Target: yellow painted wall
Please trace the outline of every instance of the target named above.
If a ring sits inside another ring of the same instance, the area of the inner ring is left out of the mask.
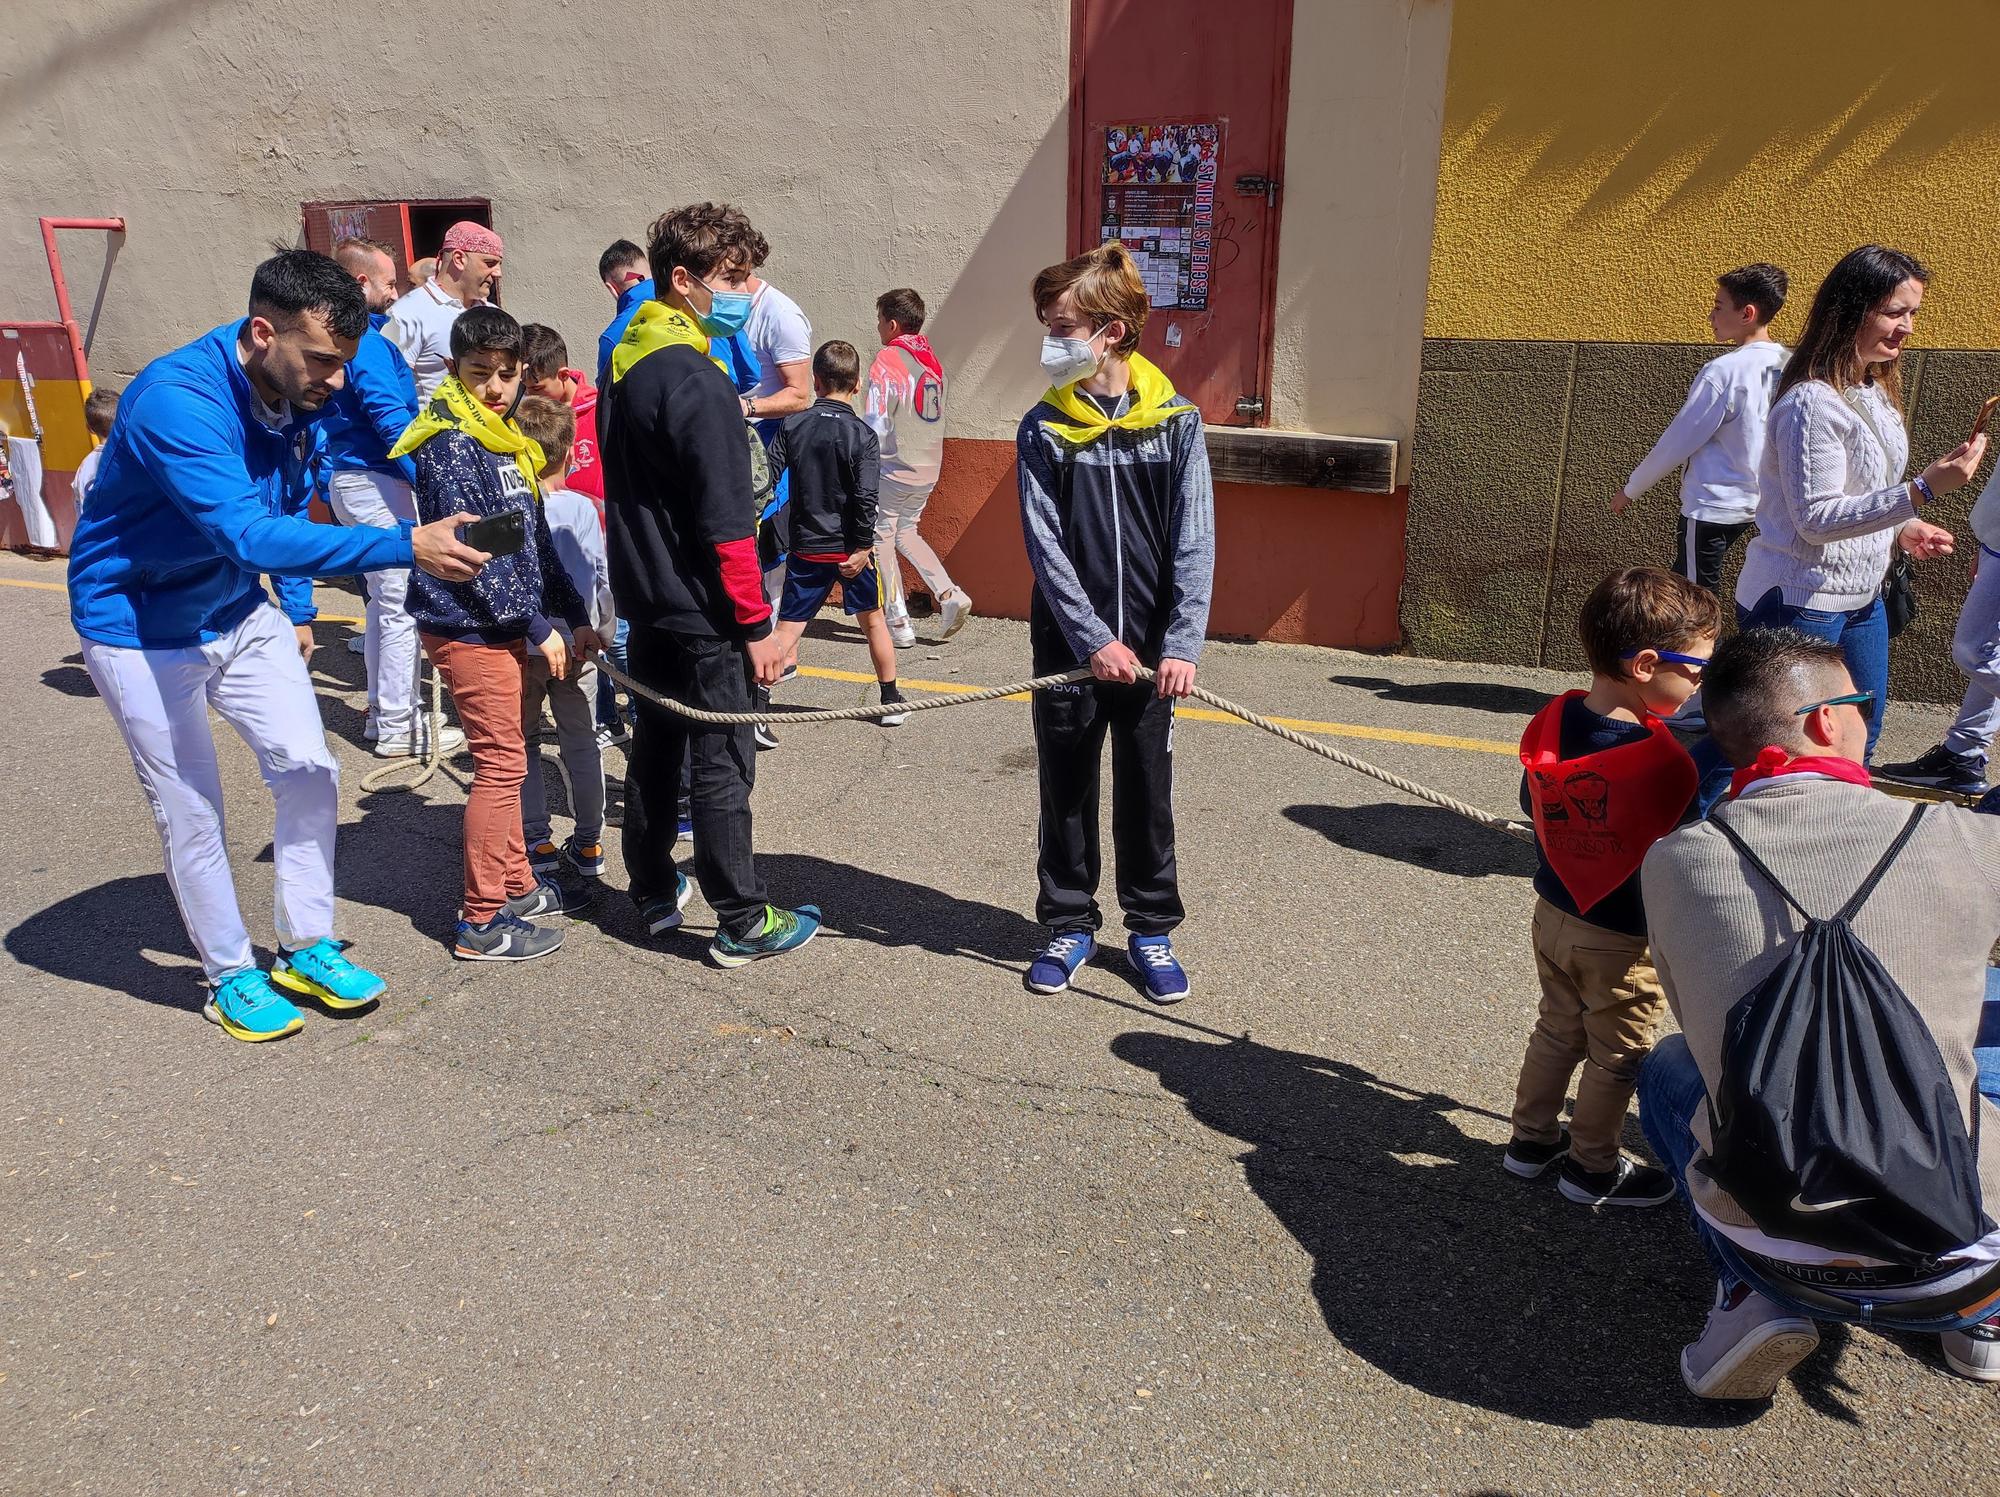
[[[1438,338],[1706,342],[1703,319],[1717,272],[1747,261],[1769,259],[1791,272],[1794,290],[1777,332],[1796,328],[1820,276],[1847,249],[1874,239],[1918,255],[1935,274],[1915,338],[1933,347],[2000,347],[2000,5],[1991,0],[1934,0],[1902,9],[1870,0],[1672,0],[1460,0],[1454,12],[1425,334]]]

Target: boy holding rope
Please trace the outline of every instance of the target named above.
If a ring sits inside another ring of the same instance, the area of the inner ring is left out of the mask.
[[[1213,492],[1200,414],[1137,349],[1149,309],[1148,291],[1128,250],[1116,240],[1038,274],[1031,293],[1045,331],[1041,363],[1052,385],[1020,424],[1017,442],[1024,537],[1034,577],[1030,635],[1035,674],[1063,672],[1087,661],[1095,679],[1038,693],[1032,706],[1041,798],[1037,914],[1051,938],[1025,974],[1026,987],[1041,994],[1061,991],[1096,950],[1100,758],[1106,736],[1113,742],[1113,849],[1130,959],[1152,1001],[1169,1004],[1185,998],[1191,986],[1170,942],[1185,913],[1178,893],[1171,794],[1174,702],[1191,691],[1207,622],[1214,558]],[[1154,687],[1136,683],[1142,662],[1157,662]]]

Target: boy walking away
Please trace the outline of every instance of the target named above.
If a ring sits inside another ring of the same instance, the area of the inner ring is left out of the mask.
[[[1112,821],[1118,896],[1129,937],[1128,953],[1150,999],[1167,1004],[1186,998],[1190,985],[1169,938],[1185,915],[1177,886],[1172,797],[1174,702],[1191,691],[1208,618],[1214,558],[1213,494],[1201,416],[1136,349],[1150,308],[1145,284],[1128,250],[1114,241],[1038,274],[1031,293],[1045,332],[1041,364],[1052,385],[1019,425],[1017,447],[1024,536],[1034,578],[1030,636],[1035,675],[1063,672],[1087,661],[1095,680],[1037,694],[1032,708],[1041,787],[1037,916],[1052,936],[1026,973],[1026,987],[1041,994],[1061,991],[1096,950],[1100,760],[1106,735],[1112,741]],[[1155,686],[1136,684],[1143,662],[1154,662]]]
[[[521,719],[528,753],[522,792],[522,822],[530,866],[537,874],[552,872],[565,863],[585,877],[600,877],[605,866],[602,838],[605,809],[603,761],[594,723],[596,668],[566,639],[571,666],[568,676],[556,675],[541,656],[528,657]],[[516,417],[522,432],[542,449],[542,506],[552,544],[571,583],[588,607],[592,629],[600,640],[612,639],[615,625],[601,519],[591,498],[566,486],[578,424],[570,407],[544,397],[524,396]],[[561,758],[570,789],[574,832],[560,847],[554,842],[546,801],[539,740],[544,701],[554,717]]]
[[[853,411],[860,377],[859,352],[843,340],[823,344],[813,356],[814,406],[784,419],[769,451],[773,473],[791,473],[791,549],[775,635],[785,647],[787,671],[791,669],[803,631],[839,582],[846,613],[861,622],[884,705],[901,701],[894,645],[883,611],[886,572],[879,571],[874,550],[879,459],[876,433]],[[877,719],[882,726],[899,726],[908,719],[904,712]]]
[[[1708,321],[1716,341],[1733,346],[1697,374],[1682,408],[1610,504],[1613,515],[1623,514],[1636,498],[1684,463],[1675,571],[1720,595],[1724,562],[1730,548],[1752,528],[1759,496],[1758,477],[1769,409],[1789,352],[1769,334],[1769,324],[1783,306],[1789,282],[1785,270],[1758,262],[1720,275]]]
[[[524,395],[538,396],[568,408],[574,415],[574,433],[564,487],[590,499],[601,530],[603,488],[597,449],[596,412],[598,393],[581,369],[567,367],[568,351],[564,339],[552,328],[538,324],[523,325]]]
[[[1973,797],[1988,795],[1987,772],[1990,745],[2000,728],[2000,476],[1991,475],[1972,509],[1969,523],[1977,542],[1973,580],[1960,613],[1952,644],[1952,658],[1969,683],[1956,717],[1941,742],[1914,760],[1880,767],[1881,777]]]
[[[86,426],[96,445],[81,461],[73,478],[73,513],[80,518],[87,502],[89,490],[96,478],[104,443],[108,440],[119,402],[119,391],[97,386],[84,401],[84,414]]]
[[[749,712],[752,688],[776,682],[786,650],[774,636],[756,551],[749,438],[735,388],[710,355],[710,337],[726,335],[743,317],[752,257],[727,206],[703,202],[664,214],[652,227],[648,254],[657,296],[639,305],[612,355],[610,380],[599,405],[610,571],[620,614],[629,618],[630,675],[659,694],[718,713]],[[622,841],[632,897],[652,935],[678,927],[690,888],[675,863],[681,765],[690,755],[694,872],[720,926],[708,957],[725,968],[795,950],[817,934],[820,913],[812,905],[784,911],[771,906],[754,866],[750,804],[757,752],[750,728],[695,723],[641,698],[628,763]]]
[[[943,417],[946,383],[942,365],[922,330],[926,316],[925,302],[913,288],[890,290],[878,298],[878,335],[882,344],[869,369],[866,416],[880,443],[881,479],[874,539],[884,590],[884,610],[895,645],[908,649],[917,642],[906,606],[899,555],[907,557],[938,604],[941,615],[940,640],[950,640],[971,613],[971,598],[954,584],[939,557],[919,533],[919,518],[940,475],[944,436]]]
[[[452,692],[476,767],[464,821],[464,900],[452,954],[466,960],[525,960],[548,954],[562,945],[562,930],[532,925],[534,918],[581,909],[588,897],[532,873],[522,831],[521,794],[527,759],[522,717],[529,647],[541,654],[553,676],[567,676],[571,651],[547,615],[550,609],[569,624],[578,656],[600,645],[586,608],[555,550],[536,490],[542,452],[509,416],[520,396],[522,374],[520,325],[500,308],[481,306],[464,312],[452,328],[448,374],[390,454],[414,458],[419,519],[463,512],[486,518],[514,514],[529,538],[517,552],[495,556],[475,580],[453,584],[413,575],[409,599],[426,652]]]
[[[1673,1198],[1674,1184],[1662,1169],[1635,1164],[1620,1153],[1619,1140],[1638,1072],[1667,1006],[1650,954],[1638,872],[1650,845],[1691,817],[1700,778],[1694,761],[1665,723],[1694,695],[1721,628],[1721,607],[1713,592],[1663,568],[1639,567],[1612,573],[1586,599],[1577,628],[1592,670],[1591,688],[1559,696],[1532,719],[1521,742],[1523,808],[1534,820],[1538,860],[1532,942],[1542,992],[1539,1013],[1520,1072],[1504,1168],[1520,1178],[1536,1178],[1560,1164],[1560,1193],[1580,1205],[1657,1206]],[[1560,1127],[1560,1108],[1580,1064],[1582,1073],[1568,1131]]]

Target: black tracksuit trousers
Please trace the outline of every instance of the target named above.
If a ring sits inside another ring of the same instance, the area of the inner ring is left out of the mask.
[[[1117,895],[1129,933],[1162,934],[1174,929],[1185,915],[1178,891],[1172,801],[1172,746],[1175,703],[1157,698],[1152,685],[1087,682],[1035,693],[1033,723],[1039,762],[1040,810],[1037,918],[1054,932],[1100,929],[1103,918],[1095,897],[1101,874],[1099,803],[1102,749],[1108,735],[1112,752],[1112,825]]]

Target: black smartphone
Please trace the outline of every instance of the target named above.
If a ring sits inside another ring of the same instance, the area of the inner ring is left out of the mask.
[[[523,549],[527,540],[526,517],[519,509],[509,509],[468,523],[461,529],[461,537],[466,545],[495,557],[513,554]]]

